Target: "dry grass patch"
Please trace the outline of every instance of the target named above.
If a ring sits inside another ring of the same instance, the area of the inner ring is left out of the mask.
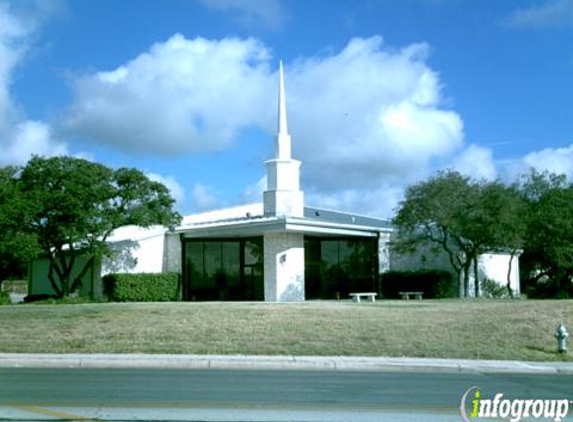
[[[345,302],[309,302],[296,304],[246,303],[122,303],[58,305],[17,305],[0,307],[0,352],[101,353],[158,353],[330,355],[390,356],[484,359],[536,360],[540,361],[561,360],[573,361],[573,355],[560,356],[555,353],[556,342],[552,334],[560,321],[573,328],[573,301],[434,301],[426,300],[421,302],[381,301],[373,304]]]

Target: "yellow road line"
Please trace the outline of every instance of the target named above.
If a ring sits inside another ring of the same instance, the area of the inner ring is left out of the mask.
[[[226,402],[203,401],[185,402],[174,402],[164,403],[151,401],[143,403],[115,403],[104,406],[98,406],[99,408],[114,409],[122,408],[129,409],[173,409],[182,410],[205,409],[214,409],[227,410],[231,409],[266,410],[313,411],[319,410],[332,412],[343,411],[360,411],[370,413],[382,412],[407,413],[415,412],[433,414],[459,414],[459,409],[452,407],[425,406],[411,405],[401,405],[366,403],[351,403],[347,404],[333,403],[314,403],[300,402],[286,403],[264,402],[259,403],[253,402],[232,401]],[[63,413],[58,411],[31,405],[8,405],[14,408],[66,419],[79,420],[86,422],[101,422],[101,420]],[[65,407],[75,407],[69,404],[56,405],[44,404],[44,406]],[[93,408],[91,404],[84,404],[80,407]]]
[[[88,418],[83,416],[75,415],[46,408],[30,405],[12,405],[11,407],[28,412],[46,416],[51,416],[56,417],[62,419],[83,421],[86,422],[100,422],[100,421]]]

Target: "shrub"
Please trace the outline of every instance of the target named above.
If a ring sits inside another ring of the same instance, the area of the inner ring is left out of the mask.
[[[0,291],[0,305],[4,305],[11,304],[11,301],[9,293],[6,291]]]
[[[135,273],[133,274],[121,273],[107,275],[103,278],[104,292],[108,299],[115,301],[124,302],[130,301],[139,302],[175,301],[180,299],[180,276],[176,273]]]
[[[399,292],[410,291],[419,291],[424,293],[424,298],[450,298],[458,296],[457,285],[455,278],[451,273],[441,270],[420,270],[418,271],[392,271],[381,274],[381,292],[383,297],[391,299],[395,299],[400,298]]]
[[[28,284],[27,280],[4,280],[1,285],[1,290],[7,292],[23,294],[27,294]]]
[[[486,279],[481,280],[480,284],[483,296],[487,298],[509,298],[509,293],[506,286],[500,284],[494,280],[488,278],[484,278]]]
[[[43,301],[56,300],[59,298],[55,295],[51,294],[31,294],[33,295],[28,295],[24,298],[24,302],[27,303],[41,302]]]
[[[54,305],[80,304],[93,303],[100,303],[105,301],[103,300],[90,298],[88,297],[76,296],[62,297],[58,297],[53,295],[41,294],[35,295],[29,295],[24,298],[24,303],[30,303],[42,305],[47,305],[45,304]]]

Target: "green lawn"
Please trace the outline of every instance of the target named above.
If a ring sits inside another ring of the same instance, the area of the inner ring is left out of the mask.
[[[345,302],[309,302],[297,304],[248,303],[126,303],[47,305],[9,305],[0,307],[0,352],[101,353],[153,353],[335,355],[532,360],[544,361],[559,360],[573,361],[573,352],[566,356],[556,355],[555,327],[562,321],[573,331],[573,301],[441,301],[425,300],[421,301],[380,301],[374,304]]]

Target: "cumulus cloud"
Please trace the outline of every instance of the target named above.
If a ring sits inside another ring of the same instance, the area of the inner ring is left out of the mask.
[[[573,25],[573,0],[552,0],[532,6],[515,10],[509,17],[507,21],[511,26],[523,28],[530,28],[528,27],[538,28],[558,26],[568,26]]]
[[[176,202],[179,207],[183,206],[183,203],[185,199],[185,191],[182,185],[172,176],[163,176],[159,174],[151,172],[147,172],[146,174],[149,179],[153,181],[159,182],[169,189],[171,195]]]
[[[24,163],[29,159],[32,154],[44,156],[64,155],[68,152],[66,146],[62,143],[56,142],[52,139],[49,126],[43,122],[27,120],[17,123],[9,132],[9,141],[4,145],[0,146],[0,164],[3,165]]]
[[[194,210],[199,211],[213,209],[220,205],[220,201],[219,200],[212,191],[211,187],[198,183],[196,183],[192,191],[191,196],[191,204]]]
[[[497,168],[493,158],[493,153],[491,149],[474,144],[471,144],[452,159],[452,167],[461,173],[476,179],[483,179],[494,180],[498,175]]]
[[[147,52],[114,70],[85,75],[76,80],[73,87],[75,100],[62,124],[68,132],[77,136],[107,143],[128,151],[146,151],[169,154],[185,152],[217,151],[229,147],[240,130],[253,125],[260,125],[265,116],[266,95],[269,91],[268,51],[261,43],[253,39],[242,40],[229,38],[218,41],[211,41],[200,38],[189,40],[180,35],[175,35],[165,42],[156,44]]]
[[[429,48],[426,44],[414,44],[398,50],[385,46],[381,37],[352,39],[342,50],[314,57],[300,59],[286,66],[287,103],[294,155],[303,161],[304,180],[307,188],[328,193],[404,185],[432,167],[433,161],[447,158],[463,147],[463,124],[460,116],[443,104],[439,75],[426,64]],[[170,154],[216,151],[231,147],[243,130],[254,127],[264,130],[271,137],[275,129],[277,79],[276,66],[265,46],[257,40],[231,38],[215,41],[198,38],[190,40],[176,34],[165,42],[155,44],[146,52],[113,70],[87,74],[77,78],[73,84],[74,100],[63,120],[65,130],[79,138],[97,140],[125,150]],[[198,188],[198,196],[205,192]]]
[[[264,26],[271,29],[280,29],[284,25],[286,18],[286,12],[279,0],[251,0],[247,1],[241,0],[201,0],[202,4],[211,9],[216,11],[227,12],[239,23],[248,27]]]
[[[529,169],[533,168],[539,171],[547,171],[558,174],[564,174],[573,180],[573,144],[562,148],[548,148],[538,151],[531,152],[522,157],[505,161],[501,164],[506,173],[508,178],[515,179],[518,175],[527,173]]]
[[[67,148],[65,144],[54,139],[50,125],[40,121],[28,120],[19,108],[11,95],[11,88],[12,80],[15,70],[29,48],[28,40],[36,29],[37,23],[30,18],[26,19],[16,16],[10,8],[8,3],[0,2],[0,165],[21,164],[27,161],[31,154],[46,155],[58,155],[67,153]]]
[[[460,115],[443,107],[439,77],[426,63],[429,47],[425,44],[414,44],[398,50],[385,47],[381,37],[354,39],[340,52],[324,57],[301,60],[287,70],[287,86],[288,104],[294,138],[294,151],[303,161],[303,171],[311,186],[323,191],[369,189],[403,187],[431,169],[433,161],[449,157],[463,146],[463,124]]]
[[[336,210],[385,217],[391,217],[393,214],[398,203],[403,197],[404,189],[402,185],[394,183],[383,183],[375,188],[357,188],[343,189],[331,192],[312,190],[305,193],[305,203],[309,205]]]
[[[263,193],[267,187],[267,177],[263,176],[256,182],[252,184],[247,186],[244,190],[241,200],[246,203],[251,203],[260,202],[263,197]]]
[[[565,174],[570,177],[573,177],[573,145],[563,148],[549,148],[539,151],[527,154],[522,160],[525,165],[541,170],[547,170],[554,173],[561,174]]]

